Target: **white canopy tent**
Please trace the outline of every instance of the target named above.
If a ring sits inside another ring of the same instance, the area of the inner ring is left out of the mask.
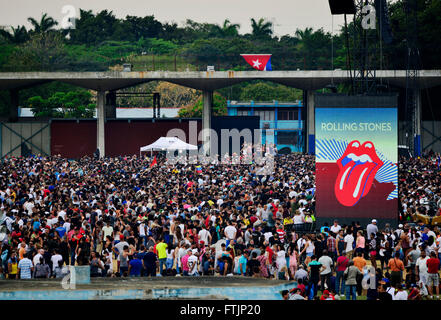
[[[159,151],[180,150],[197,150],[198,148],[197,146],[189,144],[183,141],[176,137],[162,137],[158,139],[158,140],[151,144],[140,148],[140,155],[142,153],[141,152],[150,151]]]

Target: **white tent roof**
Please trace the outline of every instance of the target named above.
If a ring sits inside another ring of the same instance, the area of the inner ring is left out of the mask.
[[[189,144],[183,141],[176,137],[162,137],[158,139],[158,140],[151,144],[140,148],[140,151],[148,151],[153,150],[151,151],[160,150],[198,150],[197,146]]]

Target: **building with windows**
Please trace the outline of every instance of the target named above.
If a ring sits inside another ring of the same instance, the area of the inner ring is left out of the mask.
[[[304,135],[304,122],[302,115],[303,105],[301,101],[286,103],[281,103],[277,101],[261,103],[257,103],[253,101],[247,102],[227,101],[228,116],[260,116],[260,127],[262,129],[262,144],[269,143],[275,143],[279,152],[305,152]]]

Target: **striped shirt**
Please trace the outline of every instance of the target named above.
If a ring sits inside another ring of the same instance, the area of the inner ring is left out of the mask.
[[[279,238],[282,244],[283,243],[284,243],[286,233],[285,231],[281,229],[277,229],[276,231],[279,236]]]
[[[20,270],[20,278],[23,279],[30,279],[32,278],[31,273],[31,269],[33,266],[33,264],[31,260],[27,258],[23,258],[23,259],[19,261],[18,267]]]
[[[335,252],[336,250],[336,242],[334,237],[330,236],[329,236],[327,240],[327,244],[328,252]]]

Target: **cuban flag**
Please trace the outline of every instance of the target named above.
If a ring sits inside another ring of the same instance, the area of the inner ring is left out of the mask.
[[[271,54],[241,54],[242,57],[254,68],[260,71],[270,71],[272,70],[271,63]]]

